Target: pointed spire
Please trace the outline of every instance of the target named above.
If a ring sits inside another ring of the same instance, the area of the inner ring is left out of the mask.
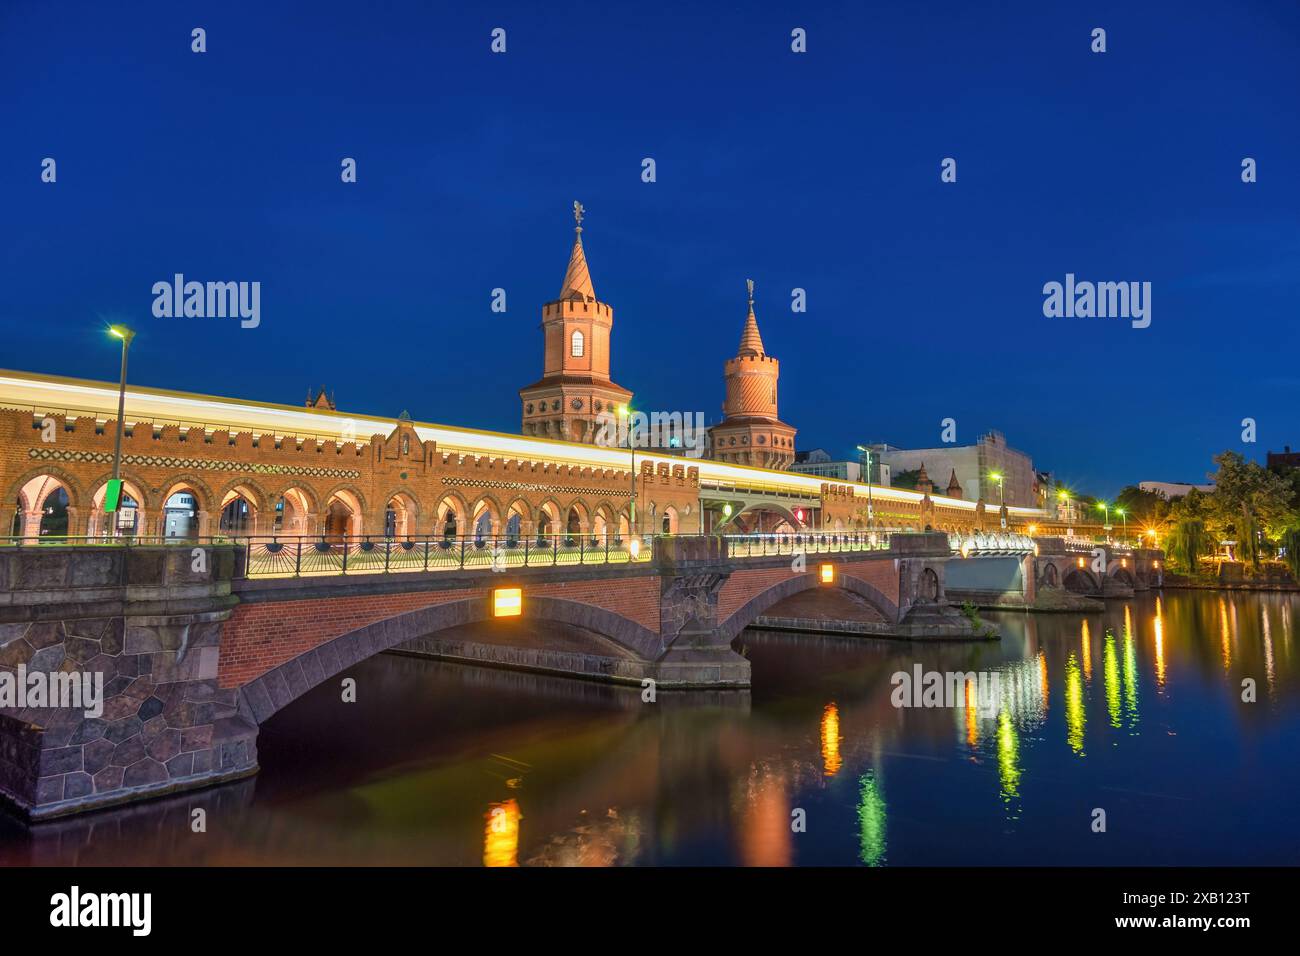
[[[922,462],[916,479],[915,490],[922,493],[927,494],[933,491],[933,483],[928,476],[924,463]]]
[[[754,311],[753,300],[753,279],[747,279],[748,297],[748,314],[737,355],[739,356],[752,355],[761,356],[765,354]]]
[[[949,497],[962,498],[964,493],[953,468],[947,488],[947,493]]]
[[[577,298],[584,300],[595,300],[594,288],[590,276],[581,239],[582,228],[581,224],[585,210],[581,203],[574,201],[573,207],[576,224],[575,239],[560,296],[561,300]]]

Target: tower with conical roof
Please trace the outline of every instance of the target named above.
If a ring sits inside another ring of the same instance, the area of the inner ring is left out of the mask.
[[[715,460],[777,469],[793,464],[796,429],[779,419],[777,396],[779,361],[765,352],[754,310],[753,281],[748,279],[748,313],[736,356],[725,363],[726,399],[723,406],[724,420],[710,429],[710,454]]]
[[[947,496],[951,498],[963,499],[963,490],[953,469],[951,475],[946,491]]]
[[[629,403],[633,394],[610,380],[610,347],[613,312],[611,306],[597,300],[582,242],[584,208],[574,201],[575,237],[559,298],[543,306],[544,369],[542,379],[520,390],[523,435],[593,444],[600,431],[601,416],[617,415],[618,406]]]

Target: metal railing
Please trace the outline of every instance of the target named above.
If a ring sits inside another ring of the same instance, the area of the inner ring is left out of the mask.
[[[401,536],[296,536],[229,533],[205,537],[165,537],[144,535],[88,536],[0,537],[0,548],[33,549],[48,547],[195,547],[236,544],[246,552],[238,574],[248,578],[314,576],[458,570],[506,570],[520,568],[634,564],[652,560],[656,540],[695,536],[652,535],[576,534],[451,536],[435,535]],[[904,529],[880,529],[872,531],[724,534],[730,559],[783,555],[888,551],[892,535],[912,533]]]
[[[800,552],[808,554],[854,552],[886,550],[890,547],[890,536],[900,531],[876,530],[878,531],[778,533],[723,534],[728,543],[728,555],[732,558],[754,557],[772,555],[792,555]]]
[[[0,538],[0,547],[33,548],[61,546],[150,547],[197,547],[207,545],[236,545],[244,548],[243,577],[272,577],[452,570],[505,570],[513,568],[619,564],[649,561],[654,551],[652,535],[631,536],[579,534],[452,536],[433,535],[390,537],[244,535],[235,533],[208,537],[160,537],[156,536]]]
[[[997,531],[988,533],[974,532],[969,534],[955,533],[949,534],[949,545],[952,552],[963,557],[974,556],[1018,555],[1036,553],[1037,547],[1032,537],[1018,533]]]

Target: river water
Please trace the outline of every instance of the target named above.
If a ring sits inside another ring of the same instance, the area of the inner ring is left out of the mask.
[[[649,704],[638,690],[384,654],[356,666],[357,701],[344,704],[337,679],[318,688],[268,721],[259,738],[262,772],[250,780],[202,792],[28,828],[0,817],[0,863],[77,864],[789,865],[1090,864],[1298,864],[1300,860],[1296,797],[1300,792],[1300,598],[1283,595],[1173,591],[1109,604],[1104,615],[987,613],[1004,635],[1000,642],[934,645],[747,632],[741,639],[754,668],[751,692],[661,693]],[[890,676],[919,664],[925,671],[998,673],[998,704],[982,712],[974,698],[951,707],[895,708]],[[195,809],[205,810],[206,832],[194,832]],[[1245,680],[1254,681],[1255,701],[1242,701]]]

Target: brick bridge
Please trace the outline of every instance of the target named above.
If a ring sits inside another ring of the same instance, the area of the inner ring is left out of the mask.
[[[0,707],[0,793],[35,820],[216,783],[255,773],[257,727],[310,689],[376,653],[392,650],[462,661],[628,682],[653,679],[659,689],[749,686],[749,664],[730,644],[745,627],[795,601],[802,612],[824,600],[835,616],[853,615],[870,632],[910,637],[972,637],[970,624],[946,603],[942,581],[951,553],[946,534],[906,534],[867,550],[808,554],[799,567],[789,554],[731,554],[723,536],[655,537],[650,559],[619,564],[260,579],[243,575],[244,550],[232,544],[0,548],[0,677],[25,673],[103,674],[103,714],[88,717],[81,708]],[[516,618],[495,617],[494,593],[520,588],[523,612]]]

